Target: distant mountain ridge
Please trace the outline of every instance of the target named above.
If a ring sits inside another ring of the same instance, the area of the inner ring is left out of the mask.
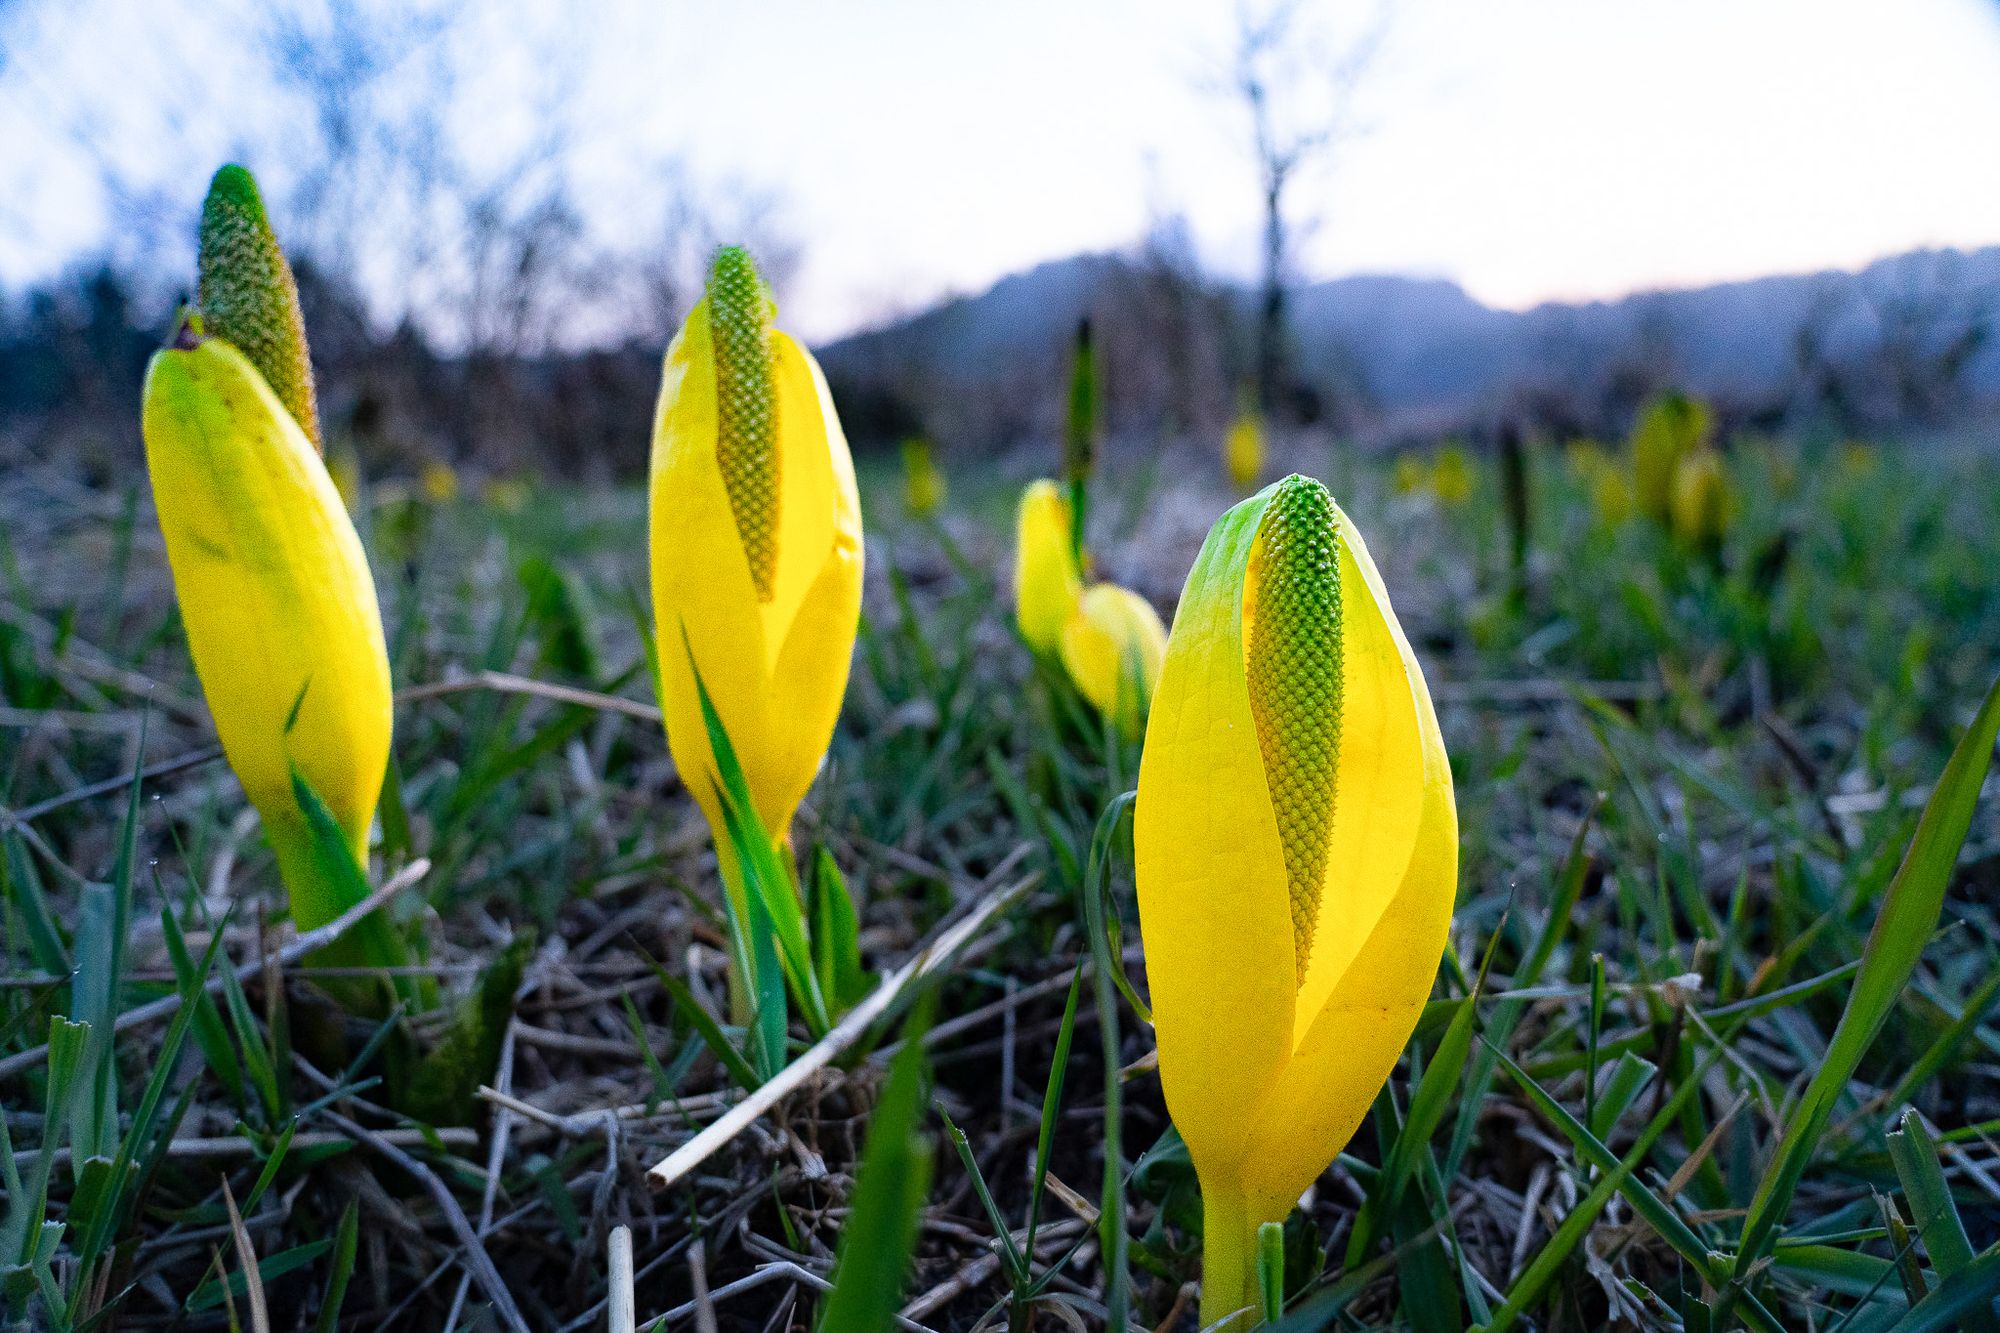
[[[1363,404],[1369,421],[1383,429],[1472,417],[1525,395],[1610,383],[1638,368],[1699,393],[1762,407],[1806,390],[1894,396],[1899,402],[1918,388],[1889,383],[1894,376],[1951,370],[1957,390],[1988,400],[2000,394],[2000,254],[1995,246],[1974,250],[1921,250],[1880,260],[1860,270],[1783,275],[1578,304],[1550,303],[1519,312],[1487,307],[1448,279],[1362,274],[1306,285],[1291,293],[1290,326],[1300,381]],[[819,350],[830,378],[848,396],[898,401],[916,418],[979,426],[995,441],[1046,431],[1055,420],[1045,403],[1078,319],[1090,314],[1104,332],[1113,390],[1121,357],[1131,382],[1164,340],[1161,311],[1177,300],[1143,262],[1120,254],[1089,254],[1042,264],[889,325],[840,339]],[[1251,294],[1239,287],[1201,288],[1227,329],[1212,335],[1206,359],[1183,357],[1182,377],[1205,374],[1210,413],[1228,411]],[[1136,425],[1159,406],[1130,391],[1112,412]]]

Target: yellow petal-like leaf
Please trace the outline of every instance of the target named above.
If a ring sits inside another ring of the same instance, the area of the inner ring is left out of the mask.
[[[1071,509],[1069,501],[1054,482],[1042,478],[1025,487],[1018,506],[1015,581],[1017,623],[1025,640],[1038,653],[1053,654],[1059,652],[1062,632],[1082,593],[1082,582],[1071,539]]]
[[[1336,504],[1333,513],[1339,529],[1340,582],[1344,592],[1342,716],[1333,822],[1313,949],[1301,987],[1295,1042],[1304,1040],[1306,1031],[1374,930],[1402,882],[1413,853],[1426,790],[1427,759],[1436,728],[1422,674],[1395,617],[1379,574],[1356,527]]]
[[[768,652],[775,667],[777,652],[839,539],[859,550],[860,520],[858,498],[848,448],[821,373],[811,354],[785,333],[772,332],[774,387],[782,447],[779,487],[779,521],[774,584],[770,601],[764,605]]]
[[[146,376],[142,424],[154,496],[192,655],[228,759],[275,838],[300,821],[290,773],[295,765],[331,811],[365,862],[366,839],[384,774],[393,722],[390,677],[375,590],[361,543],[321,459],[294,418],[242,353],[220,338],[159,351]],[[300,926],[312,927],[310,904],[301,903]]]
[[[1411,858],[1394,896],[1320,1008],[1312,1015],[1304,1039],[1261,1109],[1255,1144],[1247,1155],[1242,1185],[1266,1217],[1280,1216],[1348,1142],[1403,1052],[1430,993],[1449,927],[1457,880],[1457,828],[1448,763],[1433,723],[1428,729],[1421,819]]]
[[[1270,490],[1232,508],[1213,528],[1191,572],[1176,614],[1147,727],[1134,824],[1137,889],[1163,1087],[1169,1109],[1190,1151],[1205,1188],[1238,1172],[1250,1144],[1259,1104],[1291,1056],[1297,983],[1284,861],[1250,705],[1243,644],[1243,579]]]
[[[852,464],[823,376],[809,354],[783,333],[772,333],[773,391],[776,404],[778,519],[769,599],[761,599],[717,454],[717,379],[707,304],[697,304],[667,354],[656,416],[650,489],[652,574],[662,699],[671,751],[686,783],[724,844],[720,808],[712,788],[713,763],[688,654],[676,650],[683,632],[735,752],[762,820],[781,839],[826,752],[844,692],[858,619],[863,557],[860,511]]]
[[[1129,589],[1102,582],[1084,592],[1065,625],[1060,640],[1061,662],[1082,694],[1129,738],[1137,739],[1143,728],[1149,701],[1155,689],[1166,647],[1167,631],[1151,604]]]

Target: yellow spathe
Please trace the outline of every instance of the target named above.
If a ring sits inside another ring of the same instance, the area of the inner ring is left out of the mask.
[[[1671,501],[1672,528],[1675,536],[1688,547],[1711,549],[1721,545],[1734,513],[1734,499],[1727,471],[1719,451],[1704,445],[1686,455],[1676,464]]]
[[[1653,398],[1642,411],[1632,434],[1633,490],[1636,508],[1666,528],[1672,525],[1673,490],[1681,459],[1706,443],[1714,420],[1706,404],[1674,390]]]
[[[714,784],[717,778],[688,655],[692,655],[745,775],[759,815],[775,840],[783,840],[829,744],[844,694],[858,622],[864,558],[860,504],[849,450],[822,373],[811,355],[788,335],[769,329],[769,409],[775,420],[765,492],[775,500],[774,533],[758,536],[768,564],[768,596],[760,593],[719,458],[718,371],[708,298],[692,310],[666,355],[654,429],[650,481],[651,566],[662,701],[671,751],[683,780],[706,814],[720,850],[728,845]]]
[[[366,865],[367,837],[386,768],[392,729],[391,682],[378,605],[366,557],[334,482],[300,426],[245,357],[223,339],[186,336],[153,357],[144,385],[142,422],[149,473],[190,649],[225,752],[277,850],[301,930],[323,924],[347,905],[304,890],[294,875],[304,856],[304,823],[290,780],[295,765],[339,821],[360,863]]]
[[[1225,441],[1225,464],[1230,480],[1240,493],[1253,489],[1264,470],[1266,449],[1263,423],[1255,412],[1245,412],[1239,416],[1229,429]]]
[[[933,515],[943,506],[947,495],[947,484],[943,473],[937,468],[929,442],[921,437],[905,439],[901,447],[903,470],[905,507],[912,516],[921,518]]]
[[[1294,476],[1235,506],[1212,529],[1188,581],[1172,630],[1147,729],[1135,819],[1137,886],[1164,1095],[1200,1176],[1205,1211],[1203,1324],[1258,1304],[1254,1260],[1257,1225],[1280,1219],[1350,1138],[1403,1049],[1425,1002],[1445,942],[1457,879],[1457,829],[1450,770],[1426,684],[1359,533],[1317,483]],[[1250,644],[1282,642],[1287,631],[1302,636],[1286,647],[1295,664],[1318,643],[1338,659],[1337,685],[1262,690],[1292,713],[1259,716],[1252,703]],[[1282,578],[1337,581],[1337,594],[1311,604],[1337,607],[1330,625],[1255,627],[1257,587],[1282,590]],[[1293,543],[1297,567],[1258,577],[1267,548],[1264,518],[1276,500],[1314,499],[1291,509],[1332,527],[1332,542]],[[1331,805],[1325,832],[1316,894],[1290,891],[1282,817],[1298,818]],[[1329,762],[1292,764],[1279,787],[1264,755],[1316,736],[1309,707],[1338,709],[1337,742]],[[1311,942],[1302,966],[1297,952],[1302,934]]]
[[[1167,630],[1152,605],[1137,593],[1115,584],[1099,583],[1084,591],[1060,633],[1060,653],[1063,666],[1080,692],[1130,740],[1139,739],[1166,650]]]
[[[1017,624],[1024,639],[1036,653],[1053,654],[1060,652],[1063,632],[1082,595],[1082,579],[1072,541],[1070,501],[1054,481],[1039,478],[1024,489],[1017,510],[1015,589]]]

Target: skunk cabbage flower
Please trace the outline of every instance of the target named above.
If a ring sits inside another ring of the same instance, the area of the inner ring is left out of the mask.
[[[375,589],[362,545],[318,450],[310,365],[291,272],[271,232],[253,177],[239,166],[217,172],[203,209],[200,240],[200,315],[186,314],[172,344],[152,357],[143,389],[142,428],[150,480],[190,651],[227,758],[260,816],[301,931],[327,923],[353,904],[353,877],[332,878],[315,849],[293,776],[302,777],[335,820],[357,863],[366,866],[368,835],[388,759],[392,727],[391,681]],[[337,949],[344,961],[400,962],[401,948],[380,914]]]
[[[931,516],[943,505],[947,491],[946,479],[936,466],[929,441],[921,437],[911,437],[903,441],[901,448],[903,470],[905,507],[911,515],[921,518]]]
[[[385,772],[393,724],[390,674],[376,595],[363,548],[333,481],[298,422],[244,354],[220,337],[205,337],[185,324],[173,344],[154,355],[144,385],[142,422],[149,474],[189,646],[226,755],[261,818],[288,889],[294,920],[302,931],[324,924],[352,905],[319,888],[306,821],[293,789],[293,769],[303,776],[339,823],[359,864],[366,865],[368,833]]]
[[[1653,399],[1643,411],[1632,436],[1634,499],[1638,509],[1663,527],[1671,527],[1674,482],[1682,459],[1702,445],[1709,433],[1713,417],[1705,403],[1673,390]]]
[[[1318,482],[1293,475],[1232,508],[1213,528],[1185,585],[1153,703],[1139,778],[1135,831],[1138,896],[1165,1100],[1196,1166],[1204,1204],[1204,1326],[1259,1303],[1254,1257],[1259,1224],[1280,1219],[1347,1142],[1402,1052],[1427,997],[1449,924],[1457,873],[1457,829],[1450,770],[1425,682],[1358,531]]]
[[[1262,420],[1253,412],[1245,412],[1232,424],[1225,441],[1225,466],[1231,482],[1240,492],[1247,492],[1255,487],[1265,465],[1265,438]]]
[[[1720,547],[1733,513],[1734,501],[1727,472],[1720,453],[1712,447],[1703,446],[1689,453],[1681,459],[1675,470],[1671,509],[1674,537],[1690,548],[1713,551]]]
[[[433,459],[425,463],[419,474],[419,486],[426,500],[436,505],[448,504],[456,499],[460,491],[460,483],[457,471],[446,461]]]
[[[774,305],[747,253],[731,246],[716,253],[704,299],[695,305],[666,354],[654,429],[650,484],[651,561],[661,699],[676,767],[706,814],[720,850],[729,845],[714,782],[715,766],[696,688],[696,666],[744,773],[756,811],[773,838],[782,841],[828,747],[844,694],[858,622],[863,568],[863,529],[851,456],[820,367],[803,346],[773,327]]]
[[[1471,458],[1463,446],[1453,440],[1440,447],[1433,461],[1430,481],[1433,494],[1445,507],[1456,508],[1462,506],[1471,498],[1474,482],[1474,466]]]
[[[1415,495],[1426,487],[1428,480],[1428,471],[1421,456],[1413,452],[1404,452],[1396,456],[1393,471],[1393,490],[1398,495],[1404,496]]]
[[[1081,693],[1131,741],[1140,738],[1167,644],[1167,631],[1149,601],[1118,584],[1098,583],[1084,592],[1061,631],[1060,653],[1063,666]]]
[[[1052,655],[1060,652],[1063,631],[1082,594],[1082,579],[1072,541],[1072,511],[1070,501],[1052,480],[1040,479],[1025,487],[1018,505],[1015,586],[1017,624],[1024,639],[1036,653]]]

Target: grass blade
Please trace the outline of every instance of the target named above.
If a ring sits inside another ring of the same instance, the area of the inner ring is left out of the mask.
[[[1906,1111],[1896,1128],[1886,1136],[1889,1152],[1929,1260],[1940,1277],[1947,1280],[1974,1264],[1973,1249],[1941,1169],[1936,1149],[1924,1124],[1914,1111]],[[1969,1333],[2000,1333],[2000,1324],[1989,1305],[1966,1310],[1963,1323]]]
[[[1122,1128],[1122,1087],[1120,1079],[1120,1044],[1117,1010],[1117,982],[1123,978],[1110,891],[1111,867],[1121,827],[1125,829],[1129,847],[1129,818],[1137,793],[1128,791],[1111,800],[1093,834],[1084,894],[1086,933],[1095,963],[1093,978],[1105,1079],[1102,1143],[1104,1166],[1100,1205],[1099,1229],[1106,1279],[1107,1324],[1112,1329],[1124,1329],[1129,1310],[1128,1235],[1123,1193]],[[1127,998],[1147,1016],[1136,997],[1127,989]]]
[[[852,896],[835,860],[823,844],[814,850],[809,890],[810,936],[815,971],[823,994],[828,998],[834,1014],[844,1013],[868,993],[874,981],[862,966],[859,943],[859,923]]]
[[[336,1333],[347,1287],[355,1266],[358,1247],[358,1201],[351,1198],[343,1211],[336,1229],[332,1261],[326,1291],[314,1328],[316,1333]]]
[[[656,960],[642,952],[641,956],[652,969],[678,1010],[685,1015],[693,1029],[736,1083],[746,1092],[755,1089],[763,1080],[728,1037],[714,1017],[700,1004],[685,984],[671,974]]]
[[[1988,1250],[1964,1268],[1942,1282],[1936,1290],[1891,1327],[1888,1333],[1933,1333],[1973,1326],[1973,1317],[1983,1312],[1990,1317],[1993,1301],[2000,1292],[2000,1250]]]
[[[1000,1244],[1002,1256],[1009,1271],[1010,1281],[1018,1288],[1031,1280],[1032,1274],[995,1201],[973,1154],[969,1140],[941,1105],[933,1107],[941,1119],[970,1179],[974,1193],[995,1232]]]
[[[1026,1228],[1026,1253],[1033,1256],[1040,1210],[1045,1191],[1048,1169],[1072,1042],[1084,968],[1079,962],[1068,991],[1046,1085],[1038,1131],[1036,1156]]]
[[[889,1076],[870,1125],[833,1276],[833,1286],[822,1309],[819,1333],[877,1333],[892,1326],[915,1242],[919,1212],[928,1193],[932,1164],[932,1147],[919,1132],[924,1078],[922,1033],[927,1025],[927,1004],[905,1024],[902,1046],[892,1061]]]
[[[1973,722],[1959,742],[1933,792],[1869,936],[1852,990],[1825,1058],[1802,1097],[1761,1180],[1746,1218],[1735,1266],[1736,1279],[1746,1280],[1757,1261],[1767,1252],[1837,1102],[1860,1061],[1890,1015],[1933,932],[2000,730],[2000,680],[1996,680]]]

